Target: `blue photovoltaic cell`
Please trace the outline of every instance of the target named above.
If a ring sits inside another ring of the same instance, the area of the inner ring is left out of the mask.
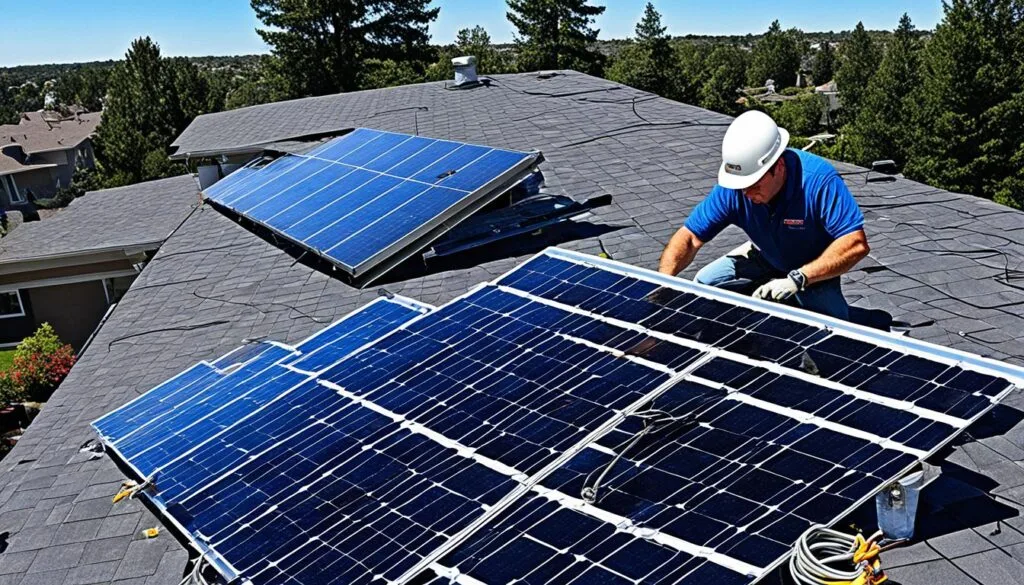
[[[245,167],[244,172],[228,176],[204,192],[207,198],[266,226],[315,251],[353,273],[367,269],[390,251],[397,251],[409,239],[452,216],[461,208],[492,195],[498,183],[529,171],[529,163],[538,159],[538,154],[499,149],[374,130],[357,129],[303,155],[287,155],[260,167]]]
[[[484,583],[521,583],[525,585],[600,584],[621,585],[687,582],[720,585],[743,585],[750,579],[695,556],[604,522],[576,508],[536,494],[528,494],[438,563],[443,568],[456,571]],[[436,583],[448,584],[450,580],[435,575]],[[427,574],[421,583],[434,583]]]
[[[670,374],[594,346],[576,332],[592,335],[592,319],[543,305],[491,288],[486,288],[445,307],[391,335],[323,372],[322,378],[397,414],[419,423],[487,457],[528,475],[535,473],[604,422],[668,380]],[[694,350],[678,346],[665,348],[659,358],[681,369],[700,354]],[[642,338],[631,343],[642,345]]]
[[[1010,388],[1009,382],[987,375],[849,338],[839,333],[832,334],[825,328],[787,320],[759,311],[686,292],[657,286],[637,279],[550,257],[539,257],[503,279],[502,284],[551,300],[575,303],[581,308],[608,317],[636,323],[662,333],[674,335],[757,359],[802,371],[813,371],[814,375],[881,397],[910,402],[933,411],[966,420],[973,418],[991,405],[991,398]],[[639,299],[621,296],[616,289],[626,286],[642,286],[652,288],[651,294]]]
[[[293,407],[318,416],[320,423],[293,428],[295,432],[231,473],[167,507],[192,532],[204,534],[213,550],[255,584],[302,583],[369,583],[378,574],[391,581],[482,514],[517,485],[511,478],[492,470],[368,408],[358,405],[315,383],[308,388],[320,392]]]
[[[296,348],[301,354],[286,363],[297,368],[308,371],[316,371],[329,365],[368,343],[395,329],[402,324],[429,311],[427,306],[395,302],[384,299],[380,299],[353,313],[301,343]]]
[[[120,408],[102,417],[93,423],[94,428],[105,441],[112,442],[118,440],[153,418],[164,414],[178,405],[187,401],[218,379],[220,375],[216,368],[204,362],[200,362]]]
[[[268,343],[248,344],[230,352],[210,364],[202,362],[144,394],[134,401],[94,422],[94,426],[107,443],[144,475],[149,475],[161,464],[169,461],[210,437],[210,430],[222,428],[245,412],[265,403],[302,380],[304,376],[273,366],[282,360],[296,367],[318,368],[326,365],[428,310],[428,306],[380,299],[340,320],[303,342],[293,351]]]
[[[540,255],[499,280],[432,311],[406,304],[378,301],[299,344],[295,352],[251,357],[245,347],[215,362],[229,370],[208,384],[210,390],[148,423],[142,404],[119,421],[128,460],[139,469],[156,469],[155,486],[144,494],[187,531],[226,575],[264,584],[368,583],[412,577],[411,583],[438,585],[459,574],[481,583],[742,585],[761,577],[783,557],[808,525],[829,524],[948,441],[1013,385],[985,368],[922,356],[893,344],[874,345],[830,329],[704,295],[700,286],[675,286],[638,270],[562,252]],[[201,367],[160,388],[164,402],[206,375]],[[323,155],[352,160],[360,147],[321,146]],[[596,489],[596,500],[583,504],[583,487]],[[475,521],[480,525],[463,539],[452,539]]]

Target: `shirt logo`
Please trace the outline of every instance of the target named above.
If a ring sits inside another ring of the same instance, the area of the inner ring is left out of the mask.
[[[804,226],[804,219],[784,219],[783,221],[784,225],[791,226]]]

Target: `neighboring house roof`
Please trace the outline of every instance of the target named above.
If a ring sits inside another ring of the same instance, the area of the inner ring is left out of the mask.
[[[199,200],[198,187],[194,178],[188,175],[175,177],[117,188],[90,192],[72,201],[69,206],[43,221],[24,223],[0,240],[0,273],[17,271],[14,266],[56,258],[83,257],[107,251],[155,251],[168,235],[177,227]]]
[[[0,125],[0,148],[16,144],[20,146],[27,155],[74,148],[93,135],[101,119],[101,112],[82,113],[62,119],[56,119],[48,112],[24,112],[18,124]],[[32,164],[31,155],[26,165],[9,156],[0,154],[0,174],[7,174],[55,165]]]
[[[373,298],[376,290],[357,290],[303,265],[207,205],[193,212],[164,244],[116,308],[52,399],[0,467],[0,532],[9,532],[7,550],[0,555],[0,583],[103,583],[171,585],[180,581],[188,554],[167,532],[146,540],[138,532],[160,523],[135,500],[110,503],[123,476],[108,458],[79,451],[93,436],[88,423],[201,359],[213,358],[252,338],[297,341]],[[544,170],[549,188],[580,198],[609,193],[615,201],[588,220],[541,237],[521,239],[438,272],[385,285],[388,289],[432,304],[442,303],[507,270],[541,247],[576,237],[562,246],[654,268],[666,241],[714,184],[721,140],[730,118],[577,73],[565,72],[547,80],[533,75],[498,76],[491,87],[455,91],[434,83],[272,104],[197,118],[176,142],[184,150],[226,148],[341,127],[364,126],[519,149],[538,148],[545,154]],[[900,319],[920,324],[912,336],[1024,364],[1024,294],[1015,288],[1016,258],[1024,257],[1024,213],[901,179],[888,183],[866,183],[860,173],[846,177],[865,213],[873,255],[844,279],[846,294],[856,304],[886,309]],[[946,460],[970,471],[938,480],[947,506],[942,512],[922,511],[921,533],[942,536],[883,556],[893,580],[903,583],[971,583],[964,570],[983,583],[1018,582],[1024,571],[1024,523],[1018,506],[984,496],[982,489],[1024,502],[1024,413],[1024,397],[1014,396],[972,430],[977,438],[952,449]],[[710,243],[687,274],[746,238],[732,227]],[[1001,506],[1016,514],[993,535],[991,511]]]

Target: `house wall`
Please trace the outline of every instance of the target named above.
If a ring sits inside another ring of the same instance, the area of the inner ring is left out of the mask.
[[[78,351],[82,347],[102,318],[108,308],[107,295],[102,280],[34,288],[23,290],[31,299],[35,324],[49,323],[63,341],[69,343]]]

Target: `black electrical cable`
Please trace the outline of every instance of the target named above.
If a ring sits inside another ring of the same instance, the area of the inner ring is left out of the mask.
[[[258,305],[254,303],[203,295],[197,289],[192,291],[193,295],[203,300],[210,300],[224,303],[250,307],[256,310],[262,314],[267,314],[276,311],[269,311],[265,310]],[[271,301],[265,304],[267,305],[284,307],[280,310],[291,310],[298,314],[299,316],[320,324],[329,323],[331,319],[322,319],[308,314],[294,306],[284,303]],[[289,317],[295,319],[299,317]]]
[[[216,320],[207,322],[189,325],[174,326],[159,328],[134,333],[118,337],[108,342],[107,347],[108,353],[114,344],[130,339],[156,333],[170,331],[189,331],[211,327],[231,323],[227,320]]]

